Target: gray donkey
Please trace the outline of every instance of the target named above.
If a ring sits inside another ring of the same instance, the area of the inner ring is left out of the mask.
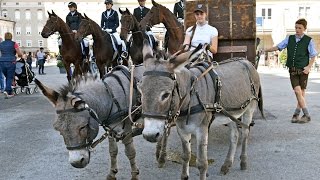
[[[209,71],[204,62],[188,68],[182,65],[193,57],[193,52],[172,55],[168,60],[156,58],[148,44],[145,44],[143,49],[144,63],[146,70],[141,81],[137,87],[141,93],[142,107],[142,113],[144,117],[144,125],[143,136],[147,141],[152,142],[160,141],[162,137],[166,135],[166,131],[171,125],[175,123],[182,143],[182,152],[183,165],[181,179],[189,179],[189,162],[191,155],[191,145],[190,143],[191,135],[195,136],[197,143],[197,166],[200,172],[200,179],[205,180],[208,166],[207,156],[208,136],[208,131],[211,123],[214,118],[214,112],[222,112],[235,122],[231,121],[227,124],[230,128],[230,143],[229,151],[221,170],[221,174],[226,174],[233,163],[239,135],[238,124],[242,125],[241,132],[242,151],[241,154],[241,170],[247,169],[247,144],[249,132],[249,124],[251,123],[253,114],[258,104],[263,116],[259,75],[250,62],[244,59],[230,59],[226,61],[229,63],[222,63]],[[237,119],[242,117],[241,122]]]
[[[99,128],[99,124],[103,126],[109,133],[109,151],[111,158],[111,167],[107,179],[116,179],[117,167],[117,156],[118,152],[117,141],[120,139],[125,146],[125,153],[130,162],[132,179],[138,179],[139,170],[136,164],[136,151],[134,147],[132,135],[132,122],[127,118],[123,118],[128,115],[130,74],[126,67],[120,66],[120,68],[115,67],[112,72],[108,73],[104,81],[88,75],[78,81],[74,84],[69,84],[61,88],[58,92],[44,85],[36,78],[35,82],[53,105],[57,113],[57,117],[54,121],[53,126],[63,136],[65,144],[69,152],[69,161],[71,165],[77,168],[83,168],[90,162],[90,147],[92,142],[98,134]],[[141,79],[144,69],[143,65],[135,68],[134,74],[134,78],[137,82]],[[139,98],[136,86],[133,90],[133,105],[138,105]],[[136,114],[133,118],[137,118]],[[157,150],[158,154],[161,151]],[[159,144],[157,147],[161,147]]]

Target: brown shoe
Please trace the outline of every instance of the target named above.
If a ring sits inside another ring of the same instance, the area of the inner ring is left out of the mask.
[[[309,116],[303,115],[299,121],[298,119],[298,123],[303,124],[303,123],[307,123],[311,121],[311,117]]]
[[[291,122],[294,123],[298,123],[298,121],[300,121],[299,115],[295,114],[296,115],[293,115]]]

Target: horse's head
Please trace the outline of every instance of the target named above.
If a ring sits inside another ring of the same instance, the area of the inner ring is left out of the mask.
[[[81,20],[78,31],[77,32],[75,35],[75,39],[79,41],[80,41],[85,37],[91,34],[92,34],[92,28],[93,30],[92,24],[92,20],[88,17],[87,16],[85,13],[84,16],[81,16]]]
[[[156,58],[153,54],[152,49],[145,40],[144,42],[145,44],[143,48],[143,57],[146,70],[145,71],[141,82],[138,87],[141,93],[142,108],[142,112],[144,117],[144,124],[143,137],[147,140],[151,142],[156,142],[160,140],[164,134],[166,126],[170,124],[174,116],[178,110],[179,104],[182,95],[186,94],[185,90],[178,85],[178,81],[176,78],[175,70],[181,65],[189,59],[190,52],[184,53],[179,54],[180,52],[171,56],[168,60],[160,59]]]
[[[166,8],[165,7],[157,3],[153,0],[152,1],[153,6],[150,10],[146,15],[140,22],[141,29],[145,30],[147,26],[151,26],[150,27],[156,24],[162,23],[164,18],[165,19],[162,8]]]
[[[62,21],[60,17],[57,16],[54,12],[53,10],[52,13],[48,12],[49,17],[41,33],[41,34],[43,38],[47,38],[54,33],[59,30],[60,29],[58,29],[60,25],[58,24]]]
[[[125,9],[127,10],[123,11],[119,8],[119,11],[121,14],[122,15],[120,20],[121,24],[121,27],[120,38],[125,41],[127,40],[128,33],[134,29],[135,23],[137,23],[137,21],[133,15],[130,12],[127,8]]]
[[[56,130],[60,132],[64,139],[65,144],[69,152],[69,161],[71,165],[77,168],[83,168],[89,163],[90,159],[90,154],[89,147],[94,139],[97,135],[99,130],[99,126],[98,122],[94,119],[95,113],[93,113],[85,102],[71,89],[75,88],[71,85],[67,86],[58,92],[45,86],[41,82],[36,79],[35,82],[39,87],[45,96],[46,96],[56,109],[57,117],[54,121],[53,125]]]

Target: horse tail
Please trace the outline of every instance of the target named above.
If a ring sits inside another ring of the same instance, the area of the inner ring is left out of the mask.
[[[259,86],[259,91],[258,96],[259,100],[258,103],[258,107],[260,111],[261,115],[263,119],[266,119],[265,116],[263,108],[263,99],[262,92],[261,83]]]

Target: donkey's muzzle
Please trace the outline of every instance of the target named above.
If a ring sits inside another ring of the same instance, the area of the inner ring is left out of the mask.
[[[158,137],[160,137],[160,133],[155,133],[157,134],[147,134],[149,135],[143,134],[144,139],[146,139],[148,141],[153,143],[158,142],[160,138]]]

